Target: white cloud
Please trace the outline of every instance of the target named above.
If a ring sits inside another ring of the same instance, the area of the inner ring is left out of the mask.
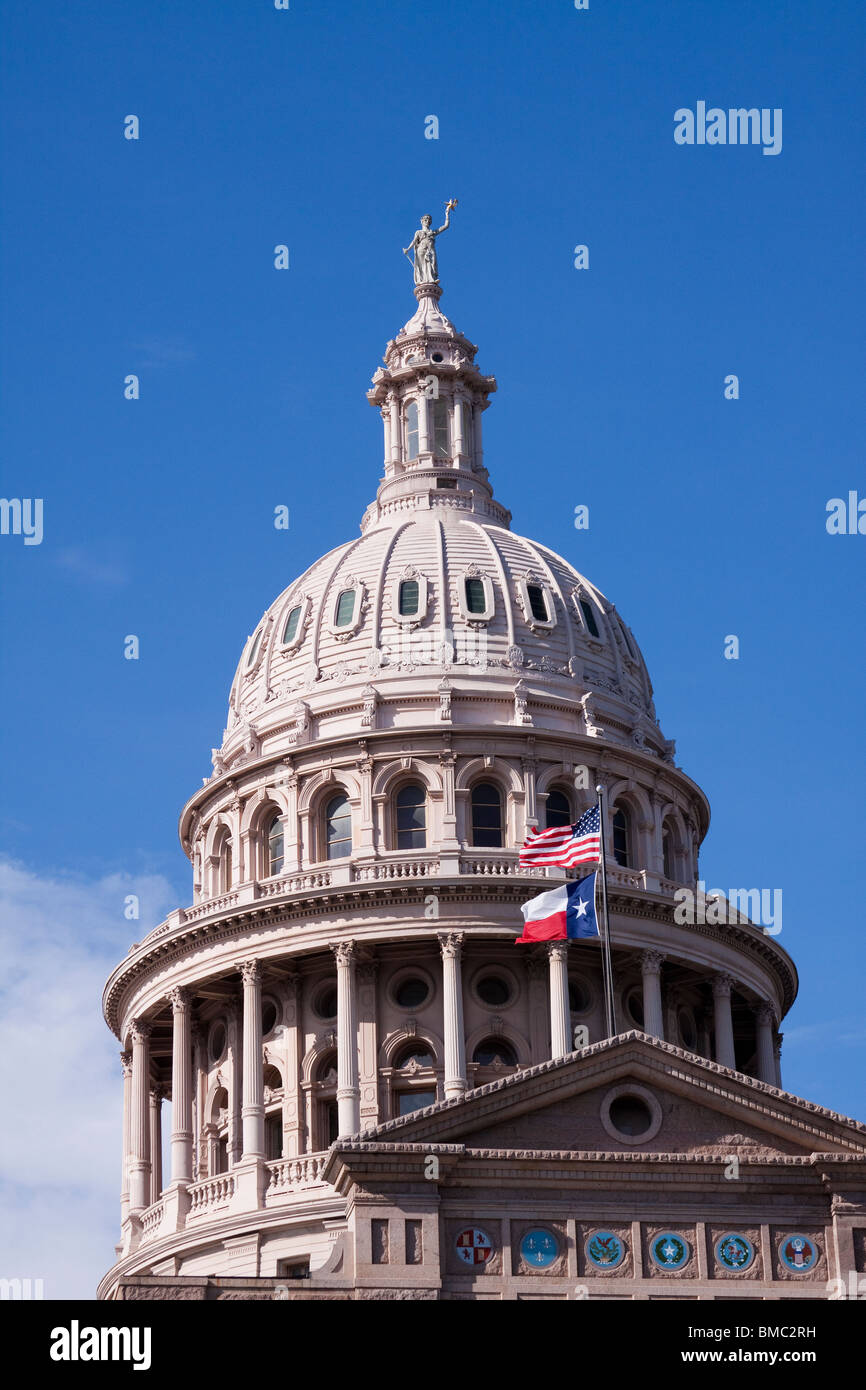
[[[95,881],[70,876],[40,877],[18,864],[0,860],[0,1088],[6,1120],[0,1138],[0,1278],[43,1278],[46,1298],[92,1298],[99,1278],[114,1260],[113,1248],[119,1236],[119,1212],[122,1087],[118,1045],[101,1017],[100,999],[106,977],[134,940],[139,939],[174,906],[175,891],[162,876],[111,875]],[[124,899],[134,892],[142,903],[142,920],[124,920]]]

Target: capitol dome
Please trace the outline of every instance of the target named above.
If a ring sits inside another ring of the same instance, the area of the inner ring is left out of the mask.
[[[367,1249],[341,1166],[353,1146],[382,1141],[417,1115],[436,1116],[570,1058],[590,1058],[638,1032],[650,1060],[617,1128],[609,1095],[584,1128],[592,1147],[628,1157],[636,1106],[654,1117],[640,1143],[671,1148],[670,1106],[647,1082],[670,1052],[681,1068],[709,1068],[765,1091],[780,1086],[778,1026],[797,993],[795,966],[776,940],[742,913],[729,916],[724,928],[674,914],[675,894],[698,889],[698,853],[709,824],[708,799],[680,767],[657,721],[649,676],[636,641],[610,601],[559,554],[510,530],[511,514],[495,499],[484,460],[482,418],[497,384],[475,366],[476,347],[441,313],[439,280],[415,284],[416,312],[388,345],[367,396],[384,423],[384,475],[356,536],[328,553],[285,589],[248,634],[231,689],[227,722],[209,774],[181,811],[179,837],[192,866],[192,899],[132,946],[105,986],[104,1016],[123,1046],[124,1120],[120,1245],[102,1296],[209,1277],[338,1279]],[[526,900],[565,881],[565,869],[519,864],[528,829],[570,825],[593,803],[596,782],[605,786],[614,1024],[607,1024],[602,953],[597,939],[515,947]],[[433,1240],[439,1227],[429,1214],[405,1219],[406,1241]],[[162,1173],[162,1114],[171,1098],[171,1173]]]

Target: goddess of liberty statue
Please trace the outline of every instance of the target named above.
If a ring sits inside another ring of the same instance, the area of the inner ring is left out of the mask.
[[[422,216],[420,229],[416,231],[409,247],[403,249],[403,253],[413,260],[414,280],[415,285],[438,283],[439,279],[435,238],[450,226],[450,211],[457,207],[457,199],[452,199],[446,204],[445,221],[439,229],[432,228],[432,217],[429,213]],[[413,257],[409,256],[409,251],[413,251]]]

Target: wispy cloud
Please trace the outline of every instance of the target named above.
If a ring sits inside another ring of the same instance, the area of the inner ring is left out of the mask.
[[[129,574],[125,568],[113,561],[79,547],[65,548],[57,553],[56,564],[68,573],[87,582],[103,586],[120,586],[129,582]]]
[[[173,367],[184,365],[195,360],[197,355],[195,349],[182,339],[164,337],[148,337],[131,344],[133,351],[141,355],[137,364],[141,368],[153,368]]]
[[[69,877],[41,877],[18,864],[0,860],[0,1087],[6,1119],[0,1138],[0,1225],[3,1231],[0,1278],[43,1278],[46,1298],[93,1298],[98,1280],[113,1261],[118,1231],[122,1089],[117,1044],[101,1019],[100,1000],[105,977],[135,939],[139,939],[174,906],[171,885],[159,875],[133,877],[117,874],[93,881]],[[123,918],[124,898],[136,892],[142,904],[142,920],[129,922]]]

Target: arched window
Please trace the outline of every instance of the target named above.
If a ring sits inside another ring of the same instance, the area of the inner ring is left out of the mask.
[[[430,1047],[422,1042],[410,1043],[400,1051],[393,1064],[396,1070],[406,1067],[413,1062],[416,1068],[428,1068],[434,1066],[434,1059]]]
[[[230,836],[226,835],[221,844],[219,853],[220,859],[220,891],[227,892],[233,887],[233,860],[232,841]]]
[[[432,404],[432,428],[434,457],[441,459],[450,457],[449,411],[447,402],[443,399],[433,399]]]
[[[267,833],[267,875],[275,875],[282,872],[284,860],[284,836],[282,819],[279,814],[275,814],[269,822]]]
[[[517,1056],[511,1044],[498,1037],[491,1037],[485,1039],[476,1046],[473,1056],[473,1061],[478,1064],[484,1066],[496,1065],[510,1067],[517,1067]]]
[[[618,803],[614,806],[613,821],[612,825],[613,833],[613,846],[615,863],[622,867],[629,867],[630,857],[631,825],[629,813],[622,804]]]
[[[408,1044],[399,1051],[393,1063],[392,1096],[392,1114],[396,1116],[408,1114],[436,1103],[436,1080],[434,1072],[434,1058],[430,1047],[421,1041]]]
[[[253,665],[256,659],[261,641],[263,629],[261,627],[255,635],[250,647],[246,664],[247,670]]]
[[[671,829],[667,821],[663,827],[662,838],[663,872],[665,877],[671,880],[674,876],[674,863],[673,840]]]
[[[534,584],[527,584],[527,593],[532,617],[541,622],[548,622],[549,618],[546,597],[542,587]]]
[[[419,447],[419,426],[418,403],[414,400],[409,400],[406,411],[407,435],[407,460],[411,461],[418,457]]]
[[[404,850],[421,849],[426,847],[426,793],[423,787],[415,785],[401,787],[396,797],[397,848]]]
[[[350,856],[352,848],[351,810],[345,793],[341,793],[329,801],[325,814],[327,860],[336,859]]]
[[[466,607],[469,614],[484,614],[487,608],[487,604],[484,584],[482,579],[477,577],[466,577],[465,582]]]
[[[338,628],[344,628],[351,625],[354,616],[355,604],[355,592],[352,588],[340,592],[335,609],[334,626]]]
[[[399,616],[409,617],[417,615],[419,608],[420,588],[417,580],[402,580],[399,586]]]
[[[329,1051],[321,1057],[316,1068],[315,1077],[315,1121],[316,1137],[314,1141],[319,1149],[327,1149],[339,1136],[338,1105],[336,1097],[337,1081],[337,1055],[335,1051]]]
[[[289,612],[284,629],[282,639],[283,644],[287,645],[292,643],[296,637],[301,614],[301,605],[296,605]]]
[[[550,791],[547,798],[545,817],[546,821],[546,828],[570,825],[573,819],[570,801],[564,792],[557,788]]]
[[[477,847],[502,847],[503,842],[502,821],[502,803],[500,791],[494,784],[480,783],[473,787],[471,795],[471,818],[472,844]]]
[[[585,623],[590,635],[597,639],[600,639],[600,632],[598,627],[594,610],[591,604],[585,599],[581,598],[579,602]]]

